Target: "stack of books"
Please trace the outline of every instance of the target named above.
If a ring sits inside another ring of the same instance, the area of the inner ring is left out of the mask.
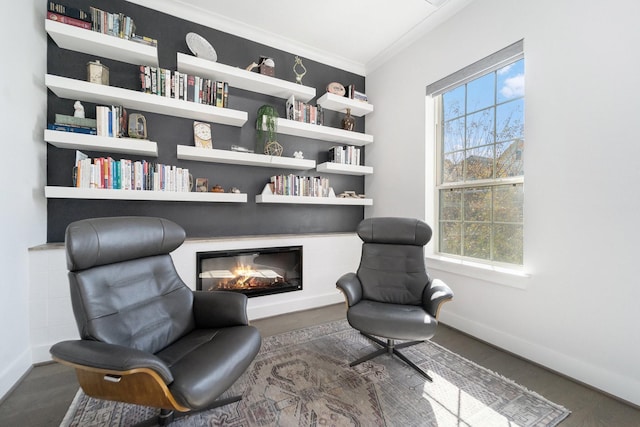
[[[142,92],[183,100],[224,108],[228,108],[228,100],[229,86],[227,82],[217,81],[162,68],[149,66],[139,65],[140,74],[141,88]]]
[[[329,149],[329,157],[331,162],[343,164],[354,165],[361,165],[361,149],[357,147],[353,146],[334,146]]]
[[[323,125],[324,121],[324,113],[322,107],[318,105],[314,106],[295,99],[295,95],[292,95],[286,102],[286,111],[287,119],[307,123],[319,125]]]
[[[55,114],[55,123],[48,123],[48,129],[52,130],[85,134],[92,135],[97,135],[97,124],[96,119],[83,118],[60,114]]]
[[[274,195],[298,196],[321,197],[328,197],[330,190],[328,178],[320,177],[298,176],[291,174],[287,175],[278,175],[270,177],[270,189]]]
[[[92,29],[92,22],[91,15],[81,9],[66,6],[55,2],[49,1],[48,4],[47,19],[90,30]]]

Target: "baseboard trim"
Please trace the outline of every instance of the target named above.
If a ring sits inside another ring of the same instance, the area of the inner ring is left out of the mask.
[[[19,385],[22,380],[29,372],[32,368],[32,363],[30,350],[27,349],[17,358],[13,362],[9,364],[8,368],[0,374],[0,404],[4,401],[7,396]]]
[[[440,319],[441,323],[475,339],[556,374],[604,394],[633,407],[640,408],[640,401],[634,390],[640,390],[640,383],[623,376],[616,372],[612,372],[598,366],[593,365],[554,350],[522,339],[495,329],[459,315],[448,312],[443,312]]]

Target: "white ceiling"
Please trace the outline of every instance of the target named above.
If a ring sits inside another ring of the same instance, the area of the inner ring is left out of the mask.
[[[157,10],[268,45],[279,49],[363,75],[379,66],[399,51],[456,13],[473,0],[446,0],[439,8],[424,0],[232,0],[127,0],[133,3]],[[428,0],[435,4],[443,0]]]

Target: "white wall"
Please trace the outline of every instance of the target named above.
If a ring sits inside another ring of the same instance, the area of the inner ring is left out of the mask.
[[[190,288],[196,289],[196,252],[286,246],[303,246],[303,290],[251,298],[248,303],[248,315],[250,320],[343,302],[344,298],[334,285],[342,274],[356,270],[359,263],[361,242],[355,233],[337,234],[206,239],[191,239],[171,254],[179,275]],[[39,363],[51,360],[49,349],[56,342],[78,338],[78,333],[72,310],[67,275],[65,252],[62,244],[53,244],[29,250],[31,284],[29,304],[32,312],[29,334],[32,352],[29,353],[29,362]]]
[[[12,2],[10,16],[0,27],[0,49],[3,59],[0,69],[0,122],[2,130],[2,165],[0,173],[2,207],[0,211],[0,267],[2,274],[0,285],[0,386],[0,399],[31,366],[31,354],[29,344],[28,274],[28,247],[46,241],[46,204],[43,194],[46,171],[46,149],[41,137],[46,121],[46,90],[44,86],[44,75],[46,71],[46,39],[42,23],[45,16],[45,3],[40,0]]]
[[[631,402],[640,405],[640,342],[638,338],[640,289],[635,261],[640,234],[637,217],[640,206],[637,187],[640,176],[640,146],[637,123],[640,106],[640,88],[637,77],[640,61],[636,44],[640,37],[640,3],[635,0],[619,0],[615,2],[476,0],[447,22],[367,76],[367,93],[377,109],[367,120],[367,132],[377,136],[371,150],[367,147],[367,163],[375,168],[375,177],[367,178],[366,193],[375,199],[375,206],[367,210],[367,216],[395,214],[423,217],[433,224],[433,134],[426,131],[425,86],[520,39],[525,39],[526,94],[525,139],[525,262],[530,278],[517,277],[434,261],[432,271],[448,282],[455,292],[455,299],[442,310],[443,322]]]

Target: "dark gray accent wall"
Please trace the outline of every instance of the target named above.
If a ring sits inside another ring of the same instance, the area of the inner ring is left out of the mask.
[[[117,158],[141,159],[188,168],[193,177],[207,178],[210,185],[218,184],[228,189],[235,186],[248,195],[248,203],[219,203],[48,199],[47,242],[63,242],[65,228],[72,221],[91,217],[129,215],[148,215],[165,217],[178,223],[186,229],[188,237],[196,237],[345,232],[353,232],[364,215],[364,208],[359,206],[272,204],[255,204],[255,195],[260,193],[272,175],[292,173],[313,176],[321,175],[314,170],[300,171],[177,160],[176,145],[193,145],[192,120],[128,109],[129,113],[142,113],[147,121],[149,139],[158,142],[158,158],[151,158],[102,152],[85,152],[91,157],[111,156]],[[134,18],[138,34],[157,39],[160,67],[176,70],[176,52],[190,54],[184,36],[189,32],[195,32],[206,38],[216,49],[219,63],[244,68],[261,56],[274,57],[276,78],[295,82],[293,68],[295,53],[290,53],[120,0],[97,0],[90,2],[79,0],[66,0],[61,3],[88,10],[92,6],[111,12],[121,12]],[[47,73],[82,80],[86,79],[86,63],[98,59],[110,68],[110,85],[139,91],[138,66],[62,49],[48,38]],[[241,128],[216,124],[212,125],[214,148],[229,150],[232,144],[254,149],[256,139],[255,122],[257,109],[265,103],[278,107],[281,118],[285,116],[285,100],[242,90],[230,88],[229,108],[248,112],[248,122]],[[365,77],[303,58],[307,73],[303,80],[304,85],[316,88],[317,98],[323,94],[328,83],[336,81],[346,85],[353,84],[364,92]],[[47,186],[71,186],[76,151],[47,146]],[[306,159],[314,159],[318,164],[328,160],[328,150],[334,143],[279,134],[278,140],[284,147],[284,156],[292,157],[294,151],[302,150]],[[337,193],[347,190],[364,191],[364,177],[328,174],[331,185]],[[52,124],[56,113],[73,114],[73,99],[60,99],[49,90],[47,120]],[[342,114],[326,110],[325,117],[326,126],[340,127]],[[95,117],[95,104],[83,102],[87,117]],[[356,131],[364,132],[364,118],[356,118]],[[43,1],[41,6],[46,8],[48,3]]]

